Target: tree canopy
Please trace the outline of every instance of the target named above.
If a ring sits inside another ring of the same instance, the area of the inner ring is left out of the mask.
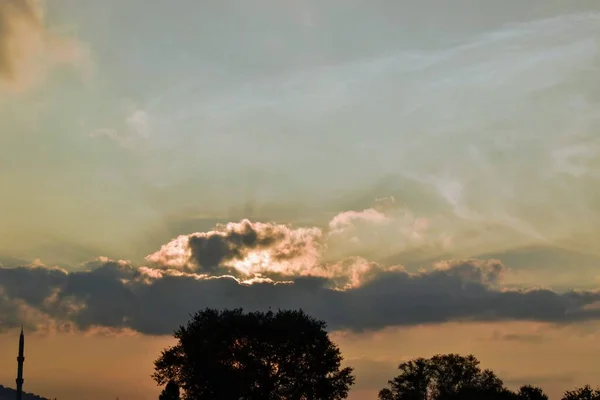
[[[324,322],[311,317],[301,311],[286,310],[275,312],[245,312],[241,309],[225,310],[206,309],[193,315],[186,325],[175,331],[176,345],[165,349],[155,363],[153,378],[159,385],[166,385],[158,400],[341,400],[347,398],[350,388],[354,383],[353,368],[342,366],[343,358],[339,349],[330,339]],[[510,391],[492,370],[481,368],[479,360],[472,355],[439,354],[428,358],[421,357],[401,363],[398,367],[399,372],[378,395],[378,400],[548,400],[548,396],[538,387],[526,384],[515,391]],[[600,400],[600,388],[594,389],[587,385],[564,392],[560,400]]]
[[[518,391],[514,392],[506,388],[501,380],[489,369],[481,369],[479,361],[472,355],[462,356],[455,354],[436,355],[430,358],[417,358],[400,364],[398,368],[400,373],[387,383],[389,384],[379,392],[379,400],[535,400],[549,400],[541,388],[530,385],[521,386]],[[600,388],[594,389],[588,385],[565,392],[560,400],[600,400]]]
[[[528,385],[523,385],[519,390],[517,394],[519,400],[548,400],[548,396],[545,394],[541,388]]]
[[[490,369],[480,369],[480,363],[473,355],[463,356],[456,354],[448,354],[444,355],[436,355],[430,358],[418,358],[399,364],[400,373],[388,382],[388,386],[379,392],[379,400],[477,400],[481,399],[494,400],[549,400],[541,389],[530,385],[522,386],[517,393],[511,391],[506,388],[500,378]]]
[[[159,400],[180,400],[180,390],[178,384],[173,381],[169,381],[162,392],[159,397]]]
[[[600,388],[596,389],[593,389],[588,385],[569,391],[566,391],[561,400],[600,400]]]
[[[469,398],[476,398],[485,393],[486,398],[496,397],[506,392],[502,381],[490,370],[481,370],[478,360],[472,355],[464,357],[457,354],[449,354],[445,355],[436,355],[428,359],[420,358],[401,363],[398,368],[401,373],[388,382],[388,387],[380,391],[379,400],[445,400]]]
[[[343,359],[339,350],[329,339],[325,323],[308,316],[302,311],[255,312],[245,313],[242,309],[224,310],[205,309],[193,315],[187,325],[179,327],[174,336],[178,341],[176,345],[164,350],[155,362],[155,372],[152,377],[160,386],[173,381],[183,390],[183,398],[187,400],[220,399],[253,400],[337,400],[346,398],[354,379],[351,368],[342,368],[341,363]]]

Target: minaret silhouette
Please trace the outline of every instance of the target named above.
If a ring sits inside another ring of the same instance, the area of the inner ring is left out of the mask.
[[[19,354],[17,358],[18,364],[17,376],[16,381],[17,390],[16,395],[16,400],[22,400],[22,388],[24,380],[23,377],[23,366],[25,358],[24,357],[24,338],[23,327],[22,327],[19,340]]]

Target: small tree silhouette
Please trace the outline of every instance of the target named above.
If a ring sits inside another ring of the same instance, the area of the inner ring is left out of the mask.
[[[563,396],[561,400],[600,400],[600,389],[593,389],[588,385],[575,389],[571,391],[566,391]]]
[[[525,385],[519,388],[517,395],[519,400],[548,400],[548,396],[545,394],[541,388],[529,385]]]
[[[172,380],[182,389],[184,400],[240,399],[289,400],[311,399],[316,400],[338,400],[345,399],[354,380],[351,368],[341,368],[342,357],[338,348],[331,342],[325,329],[326,324],[307,315],[301,311],[289,311],[244,313],[242,309],[220,311],[207,308],[193,316],[186,326],[181,326],[175,333],[178,344],[163,351],[155,363],[154,379],[160,386]]]
[[[515,394],[506,389],[502,381],[490,370],[481,370],[478,360],[472,355],[464,357],[457,354],[449,354],[445,355],[436,355],[428,359],[424,358],[418,358],[399,365],[400,374],[388,382],[388,387],[383,389],[379,393],[379,400],[424,400],[493,399],[513,399]]]

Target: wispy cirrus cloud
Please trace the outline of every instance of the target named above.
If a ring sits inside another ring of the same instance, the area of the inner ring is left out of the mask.
[[[101,128],[93,130],[88,136],[95,138],[105,137],[115,141],[120,145],[126,148],[141,148],[140,144],[151,137],[153,129],[153,125],[152,116],[144,109],[135,107],[127,112],[123,122],[118,128]]]
[[[142,106],[153,124],[149,141],[129,128],[104,131],[109,137],[132,146],[151,149],[152,156],[169,154],[174,161],[166,181],[173,185],[197,177],[201,168],[223,168],[219,154],[229,153],[228,174],[243,182],[255,179],[240,176],[250,167],[278,174],[268,180],[277,191],[320,193],[369,185],[380,177],[393,176],[416,183],[428,191],[417,195],[404,193],[398,200],[414,199],[417,207],[429,207],[430,214],[441,213],[457,220],[449,230],[462,231],[465,248],[492,247],[499,235],[507,246],[544,243],[557,244],[570,236],[594,231],[599,218],[596,208],[599,152],[597,84],[593,77],[598,70],[597,49],[593,37],[598,34],[599,13],[589,12],[507,25],[462,39],[461,44],[437,48],[404,50],[398,49],[385,54],[292,69],[207,88],[212,73],[181,82]],[[310,179],[294,179],[294,186],[287,184],[301,165]],[[163,174],[164,166],[143,165],[155,175]],[[340,169],[354,178],[348,183],[337,175]],[[229,192],[215,179],[213,191]],[[301,155],[307,152],[313,155],[309,164]],[[370,154],[377,154],[377,162],[369,162]],[[277,142],[278,152],[269,150]]]

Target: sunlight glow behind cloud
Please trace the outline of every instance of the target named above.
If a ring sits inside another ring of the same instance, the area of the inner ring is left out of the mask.
[[[474,352],[510,382],[540,383],[557,393],[580,379],[593,379],[599,313],[600,219],[600,56],[600,5],[599,1],[495,0],[304,0],[158,1],[136,0],[0,0],[0,331],[26,326],[31,366],[50,360],[46,371],[27,369],[32,391],[64,399],[99,398],[157,399],[154,387],[144,387],[150,371],[135,369],[153,365],[150,355],[164,344],[139,345],[155,336],[167,335],[201,307],[244,307],[247,311],[297,307],[327,321],[360,379],[351,399],[373,398],[401,360],[435,351]],[[131,375],[111,368],[117,355]],[[15,378],[10,359],[6,368],[2,381]],[[34,348],[35,336],[46,344]],[[81,358],[91,361],[82,369]]]

